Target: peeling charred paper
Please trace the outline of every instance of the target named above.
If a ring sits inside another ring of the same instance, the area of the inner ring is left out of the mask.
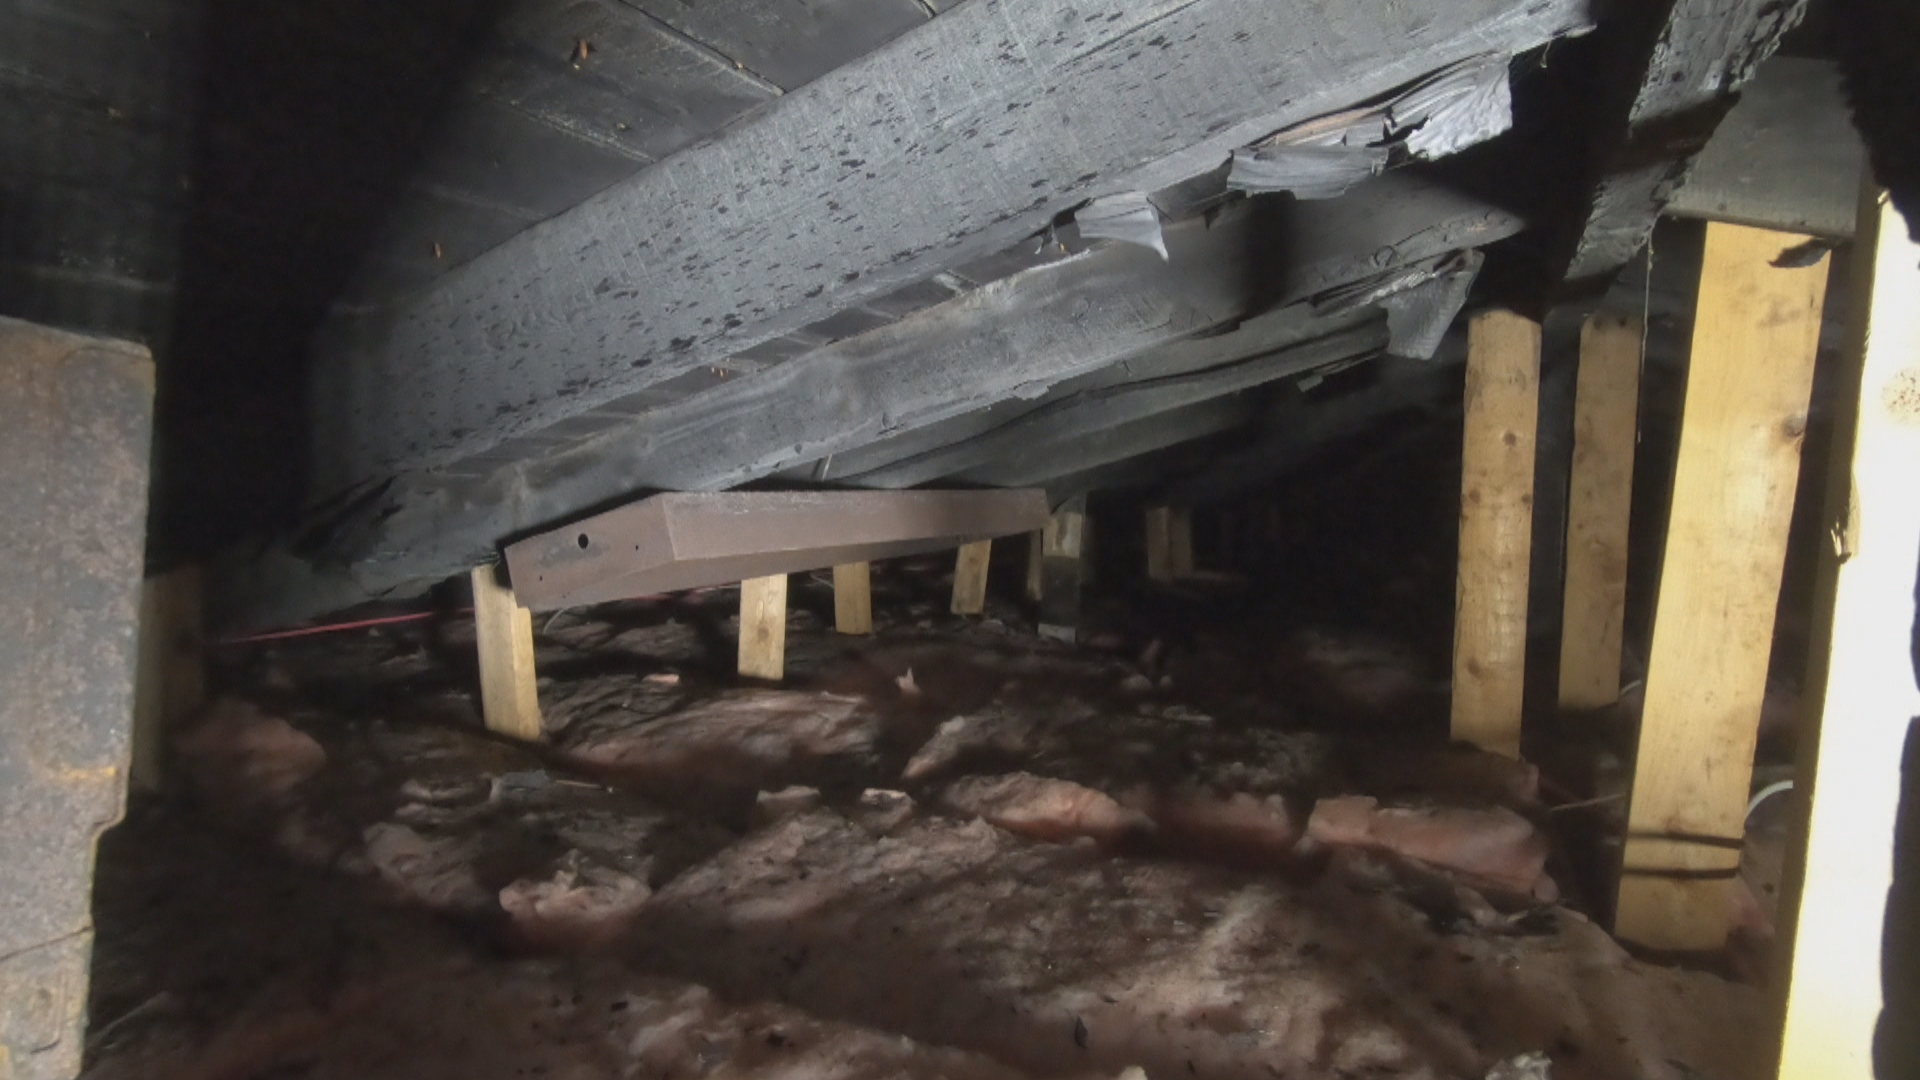
[[[1103,239],[1132,244],[1153,250],[1164,260],[1169,258],[1162,232],[1159,213],[1144,192],[1134,191],[1094,199],[1076,213],[1074,219],[1083,240]]]
[[[1477,250],[1467,249],[1426,260],[1321,293],[1311,300],[1314,314],[1327,317],[1375,303],[1385,310],[1389,321],[1389,354],[1416,359],[1431,359],[1462,306],[1485,258]]]
[[[1310,302],[1315,316],[1328,316],[1352,311],[1400,292],[1424,284],[1435,276],[1443,257],[1415,263],[1317,294]]]
[[[1506,55],[1489,55],[1468,60],[1431,74],[1384,104],[1332,114],[1289,128],[1250,147],[1234,151],[1227,182],[1229,189],[1256,193],[1287,191],[1302,199],[1325,199],[1340,195],[1357,182],[1384,170],[1400,149],[1417,158],[1438,158],[1498,135],[1512,126],[1512,108]]]
[[[1388,127],[1393,134],[1407,133],[1403,146],[1414,156],[1429,159],[1445,156],[1505,132],[1512,125],[1512,102],[1508,76],[1508,59],[1503,55],[1491,55],[1464,61],[1429,77],[1387,107]]]
[[[1354,184],[1376,174],[1385,167],[1389,152],[1383,148],[1332,146],[1277,146],[1264,149],[1236,150],[1228,182],[1230,188],[1251,193],[1290,192],[1300,199],[1314,200],[1334,198],[1344,193]]]
[[[1388,134],[1385,116],[1376,109],[1356,109],[1311,120],[1278,133],[1251,147],[1235,151],[1227,179],[1229,189],[1258,193],[1286,191],[1301,199],[1328,199],[1342,194],[1355,183],[1382,171],[1390,158],[1390,148],[1381,144]]]
[[[1388,354],[1412,359],[1429,360],[1435,355],[1447,331],[1466,302],[1470,289],[1484,261],[1482,254],[1475,250],[1466,250],[1444,258],[1430,279],[1379,298],[1378,303],[1386,310],[1389,332]]]

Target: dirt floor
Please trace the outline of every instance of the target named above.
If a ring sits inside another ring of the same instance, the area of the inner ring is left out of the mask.
[[[875,637],[833,635],[830,592],[818,578],[796,578],[785,686],[747,686],[732,676],[734,593],[724,591],[537,617],[547,745],[510,746],[481,730],[472,699],[471,622],[458,618],[224,651],[223,695],[177,739],[167,793],[140,799],[101,847],[88,1078],[1119,1076],[1289,1078],[1742,1078],[1760,1076],[1769,857],[1754,855],[1755,888],[1740,890],[1743,951],[1689,970],[1633,958],[1604,931],[1608,836],[1618,834],[1618,774],[1631,716],[1573,718],[1541,725],[1527,766],[1445,744],[1445,683],[1415,645],[1360,633],[1183,617],[1235,591],[1229,580],[1097,612],[1080,647],[1042,640],[1017,606],[967,621],[945,614],[940,564],[922,561],[877,573]]]

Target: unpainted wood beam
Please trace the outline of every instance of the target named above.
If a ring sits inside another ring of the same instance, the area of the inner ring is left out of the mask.
[[[740,586],[741,603],[739,616],[738,671],[743,677],[778,682],[784,677],[788,582],[786,573],[744,580]]]
[[[1469,355],[1466,377],[1459,553],[1451,731],[1453,738],[1516,758],[1520,752],[1525,665],[1541,333],[1538,323],[1509,311],[1495,310],[1475,316],[1469,326]]]
[[[531,613],[517,602],[512,589],[499,581],[495,565],[483,565],[471,569],[483,718],[488,730],[522,741],[537,741],[543,736],[543,724],[538,697]]]
[[[1149,580],[1161,583],[1171,582],[1174,576],[1172,565],[1171,551],[1172,507],[1156,506],[1146,509],[1144,522],[1145,531],[1146,572]]]
[[[1714,950],[1724,946],[1730,928],[1729,887],[1738,869],[1751,776],[1828,275],[1825,256],[1806,266],[1776,264],[1808,237],[1716,222],[1707,228],[1666,546],[1632,789],[1615,930],[1625,940],[1666,951]]]
[[[834,566],[833,581],[836,632],[845,635],[869,635],[873,633],[871,589],[871,564],[865,560]]]
[[[966,544],[959,549],[956,561],[951,608],[955,614],[974,615],[984,613],[992,547],[991,540]]]
[[[1146,512],[1146,537],[1147,571],[1149,579],[1158,582],[1167,583],[1193,576],[1194,570],[1191,509],[1186,506],[1151,506]]]
[[[1081,608],[1081,593],[1084,577],[1083,555],[1086,547],[1088,522],[1084,497],[1074,497],[1057,509],[1043,531],[1041,548],[1042,560],[1038,629],[1041,636],[1070,642],[1077,640]]]
[[[206,668],[203,601],[203,573],[199,567],[183,567],[147,578],[141,592],[138,650],[130,758],[130,779],[135,787],[149,791],[159,790],[165,781],[167,748],[172,730],[204,704],[206,695]]]
[[[1612,705],[1619,699],[1641,359],[1644,327],[1637,317],[1608,312],[1590,316],[1581,335],[1566,548],[1566,567],[1558,693],[1561,709],[1590,710]]]

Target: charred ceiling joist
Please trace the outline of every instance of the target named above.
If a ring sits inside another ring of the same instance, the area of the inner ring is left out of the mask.
[[[1047,0],[1017,4],[986,1],[961,5],[862,59],[765,105],[754,115],[500,246],[393,309],[334,324],[321,350],[314,385],[317,495],[373,484],[404,470],[453,463],[1007,245],[1088,196],[1159,188],[1213,168],[1237,148],[1297,122],[1366,101],[1474,56],[1519,52],[1588,25],[1587,0],[1471,0],[1418,7],[1381,1],[1264,5],[1225,0]]]
[[[1582,46],[1588,52],[1578,77],[1567,79],[1561,93],[1582,112],[1568,114],[1584,146],[1569,156],[1575,176],[1538,183],[1541,190],[1564,201],[1546,211],[1531,245],[1539,259],[1513,268],[1536,304],[1602,293],[1620,268],[1639,253],[1693,161],[1737,99],[1737,93],[1803,16],[1807,0],[1657,0],[1620,6]]]
[[[1307,342],[1300,353],[1282,353],[1258,372],[1261,380],[1379,350],[1388,340],[1383,318],[1347,309],[1315,316],[1311,303],[1510,235],[1521,225],[1515,217],[1463,194],[1429,171],[1403,170],[1377,178],[1307,212],[1277,196],[1238,201],[1214,215],[1167,225],[1168,261],[1140,246],[1114,243],[1025,271],[888,325],[637,416],[587,441],[475,475],[426,470],[400,478],[331,523],[323,542],[298,560],[268,559],[229,591],[246,602],[241,621],[281,621],[420,588],[491,556],[499,542],[655,490],[719,490],[845,452],[859,462],[864,447],[890,434],[890,455],[865,458],[869,469],[981,433],[979,428],[937,430],[1022,395],[1040,405],[1056,383],[1069,390],[1226,366]],[[1142,399],[1164,409],[1224,389],[1168,387],[1181,401]],[[922,429],[937,432],[926,444],[909,438]]]

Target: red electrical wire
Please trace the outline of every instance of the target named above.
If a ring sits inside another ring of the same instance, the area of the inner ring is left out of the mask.
[[[444,614],[471,614],[473,609],[468,607],[445,611],[426,611],[252,634],[218,639],[215,643],[219,645],[232,645],[291,639],[372,627],[422,621]],[[651,602],[672,599],[677,595],[688,597],[699,596],[715,591],[717,587],[710,586],[686,590],[678,594],[664,593],[628,598],[629,602]]]
[[[219,639],[217,644],[225,645],[240,644],[289,639],[371,627],[427,620],[443,614],[437,610],[404,614],[260,633]],[[471,607],[452,611],[447,614],[471,613]]]

